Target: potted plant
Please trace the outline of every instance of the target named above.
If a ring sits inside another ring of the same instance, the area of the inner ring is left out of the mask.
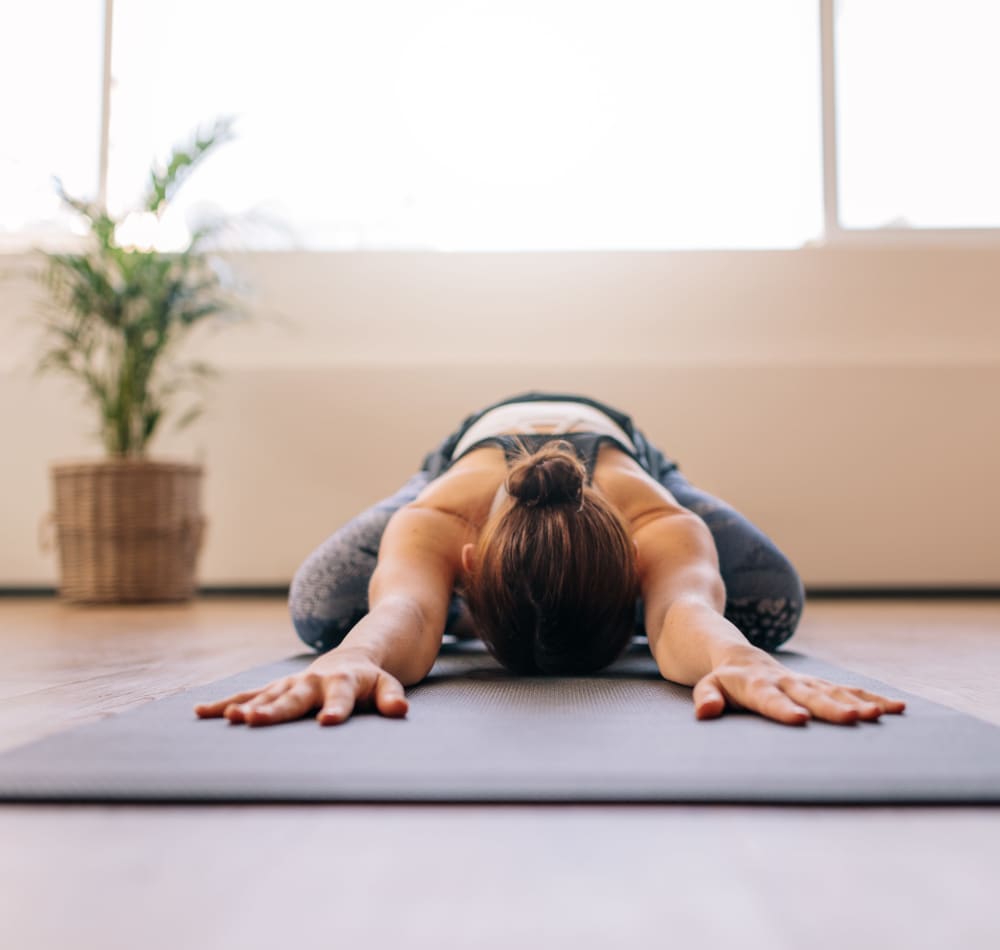
[[[60,598],[83,603],[187,600],[194,596],[196,567],[206,523],[200,508],[202,465],[148,456],[148,450],[183,389],[196,388],[218,373],[202,361],[172,362],[175,350],[194,327],[217,316],[245,315],[228,293],[224,265],[204,248],[207,240],[227,225],[220,218],[171,243],[155,236],[172,199],[192,170],[232,136],[231,120],[223,118],[188,143],[174,147],[165,167],[153,166],[140,211],[114,218],[103,207],[71,197],[55,179],[60,198],[87,222],[86,247],[71,253],[43,252],[43,269],[38,275],[51,295],[44,347],[35,375],[55,371],[74,377],[98,412],[104,458],[50,464],[54,509],[48,517],[54,524],[60,558]],[[173,428],[185,427],[203,412],[202,404],[182,410]]]

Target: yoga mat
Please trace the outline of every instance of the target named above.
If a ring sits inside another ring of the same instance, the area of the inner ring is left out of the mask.
[[[406,719],[390,719],[373,712],[358,713],[342,725],[322,727],[313,717],[256,729],[194,716],[193,703],[221,698],[306,668],[315,655],[294,656],[12,749],[0,756],[0,800],[82,802],[550,802],[907,803],[1000,803],[1000,728],[861,676],[787,650],[776,655],[788,667],[907,700],[906,713],[845,727],[812,720],[803,727],[790,727],[744,712],[704,721],[694,719],[690,690],[661,679],[646,645],[639,641],[610,668],[589,677],[513,677],[476,642],[445,645],[428,678],[406,691],[411,705]]]

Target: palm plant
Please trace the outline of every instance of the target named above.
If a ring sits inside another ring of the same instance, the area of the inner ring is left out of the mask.
[[[121,242],[122,220],[111,217],[103,207],[69,196],[58,177],[55,181],[60,198],[86,220],[89,229],[87,248],[79,253],[41,252],[46,260],[40,276],[54,302],[44,323],[45,348],[35,374],[56,371],[69,374],[83,383],[88,399],[100,409],[99,435],[109,456],[142,458],[178,394],[219,374],[204,362],[169,363],[167,359],[195,326],[217,315],[246,315],[225,292],[224,265],[204,249],[205,242],[228,224],[222,218],[197,228],[180,250],[141,249]],[[231,119],[221,118],[206,132],[196,132],[191,141],[174,147],[165,168],[152,168],[141,208],[148,219],[159,221],[188,175],[217,147],[233,138]],[[203,413],[204,405],[198,403],[180,414],[174,429],[183,428]]]

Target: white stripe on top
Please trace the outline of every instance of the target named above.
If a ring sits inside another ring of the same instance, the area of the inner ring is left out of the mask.
[[[456,445],[451,458],[457,458],[470,446],[481,439],[506,433],[530,434],[537,433],[540,426],[551,428],[552,433],[566,433],[571,431],[600,433],[612,436],[632,451],[636,451],[634,444],[622,428],[603,412],[584,403],[565,401],[535,401],[504,404],[486,413],[469,428]]]

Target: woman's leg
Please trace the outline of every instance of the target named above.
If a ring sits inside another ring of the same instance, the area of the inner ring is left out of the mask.
[[[691,485],[676,467],[659,479],[681,505],[700,516],[710,529],[719,555],[720,570],[727,592],[725,617],[741,630],[753,645],[770,652],[776,650],[792,636],[802,614],[805,596],[802,581],[790,561],[763,532],[728,504]]]
[[[415,474],[394,494],[380,501],[341,527],[308,556],[296,572],[290,586],[289,607],[294,628],[304,643],[322,653],[337,646],[358,621],[368,612],[368,585],[375,568],[381,537],[391,516],[404,505],[415,499],[431,477],[426,470]]]

